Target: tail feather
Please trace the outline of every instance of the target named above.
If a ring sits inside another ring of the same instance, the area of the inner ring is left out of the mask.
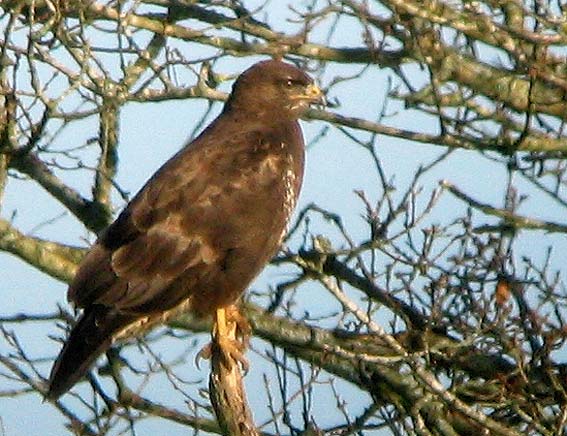
[[[100,354],[110,347],[114,335],[136,319],[132,316],[118,313],[100,305],[94,305],[87,308],[71,332],[51,371],[48,390],[45,396],[46,400],[55,400],[68,390],[83,377]]]

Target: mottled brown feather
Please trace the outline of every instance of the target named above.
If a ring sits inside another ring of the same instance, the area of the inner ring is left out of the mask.
[[[256,65],[242,74],[233,87],[233,91],[221,114],[200,136],[177,153],[155,173],[119,216],[99,238],[86,256],[69,288],[68,299],[85,312],[79,324],[83,335],[89,338],[95,356],[88,354],[82,344],[66,345],[52,371],[47,398],[56,398],[72,386],[82,374],[68,374],[73,370],[84,373],[99,353],[118,337],[132,334],[138,324],[147,326],[160,321],[176,310],[189,310],[205,316],[220,307],[233,304],[278,248],[301,186],[304,161],[304,143],[297,119],[308,104],[290,97],[289,82],[293,81],[294,89],[304,89],[312,80],[293,66],[277,61],[267,61]],[[71,350],[81,350],[84,355],[73,365],[66,360],[75,359]],[[80,341],[79,335],[72,333],[69,341]]]

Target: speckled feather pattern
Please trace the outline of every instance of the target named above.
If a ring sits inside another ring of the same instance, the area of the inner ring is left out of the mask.
[[[116,339],[134,335],[154,324],[164,322],[183,311],[191,311],[202,317],[235,302],[278,249],[296,203],[302,181],[304,162],[304,142],[297,119],[306,106],[291,98],[285,86],[292,82],[298,88],[304,89],[312,82],[309,77],[293,66],[277,61],[265,61],[247,70],[237,81],[221,115],[207,127],[201,135],[182,149],[156,172],[88,252],[69,288],[68,299],[83,312],[52,370],[47,398],[56,398],[71,387],[85,373],[96,358]]]

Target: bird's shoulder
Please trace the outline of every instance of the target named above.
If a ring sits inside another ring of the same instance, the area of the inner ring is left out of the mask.
[[[216,250],[210,233],[222,224],[219,210],[226,206],[228,214],[238,198],[233,187],[247,177],[252,178],[262,176],[259,170],[265,162],[279,162],[283,143],[287,146],[297,140],[295,127],[268,128],[254,124],[236,126],[232,123],[219,123],[211,126],[164,164],[148,181],[117,218],[101,235],[80,266],[77,274],[69,289],[68,298],[81,308],[94,302],[125,307],[134,306],[153,293],[162,289],[188,266],[214,264]]]
[[[213,124],[191,143],[182,149],[162,166],[148,181],[117,218],[101,236],[100,242],[111,250],[129,242],[155,225],[170,219],[172,214],[190,212],[191,208],[202,208],[204,204],[212,206],[211,199],[217,197],[235,180],[247,176],[258,177],[262,174],[260,170],[266,163],[285,162],[288,155],[297,155],[296,160],[302,160],[303,139],[299,128],[295,124],[273,127],[266,127],[256,123],[250,123],[247,127],[233,120],[233,123],[223,123]]]

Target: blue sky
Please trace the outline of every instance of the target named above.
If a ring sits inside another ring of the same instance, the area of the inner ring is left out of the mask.
[[[364,190],[370,199],[377,199],[382,192],[368,152],[350,141],[336,129],[332,128],[323,139],[308,150],[305,181],[298,209],[312,202],[340,214],[356,241],[367,235],[362,218],[363,208],[353,190]],[[143,104],[127,104],[121,114],[120,141],[120,168],[117,179],[123,189],[134,194],[157,168],[184,144],[207,104],[203,101],[194,100]],[[0,316],[24,312],[51,313],[60,305],[65,305],[65,285],[47,277],[10,255],[0,252],[0,295],[3,301]],[[435,188],[440,180],[448,180],[482,201],[501,207],[506,179],[505,168],[474,152],[458,151],[422,181],[426,193]],[[12,398],[0,398],[0,436],[33,435],[59,435],[63,433],[62,420],[49,404],[42,404],[41,398],[35,394]],[[62,208],[33,183],[12,179],[9,184],[2,206],[2,218],[8,218],[15,213],[14,223],[21,231],[30,231],[39,225],[60,215]],[[371,66],[361,80],[336,87],[329,97],[338,99],[342,105],[332,110],[345,115],[375,119],[383,104],[387,78],[392,75],[390,71]],[[384,169],[403,193],[418,167],[444,152],[443,148],[380,136],[375,140]],[[61,331],[51,324],[40,323],[16,329],[27,352],[34,356],[55,355],[60,346],[49,336],[61,336]],[[94,239],[72,216],[66,215],[38,229],[35,234],[62,242],[83,246]],[[268,418],[264,395],[254,395],[264,389],[261,381],[264,374],[275,383],[273,369],[252,351],[254,366],[247,379],[250,401],[259,423]],[[539,258],[551,244],[557,252],[567,249],[566,238],[536,232],[521,239],[516,250]],[[562,221],[562,211],[519,179],[517,187],[533,197],[520,211],[546,219]],[[302,292],[302,309],[323,315],[337,310],[337,304],[314,284],[308,292]],[[388,124],[414,130],[435,132],[437,127],[425,116],[407,110],[386,120]],[[81,144],[96,132],[96,119],[67,130],[56,139],[58,146],[65,147]],[[446,194],[428,221],[445,223],[455,217],[463,205]],[[356,45],[360,43],[360,32],[353,22],[346,21],[333,39],[335,45]],[[288,14],[283,3],[273,2],[269,5],[270,20],[276,28],[291,32],[293,25],[285,21]],[[237,74],[260,58],[226,58],[216,66],[218,71]],[[344,384],[339,385],[354,417],[368,400]],[[251,286],[262,291],[289,272],[270,268]],[[320,79],[323,86],[337,75],[352,74],[362,69],[357,65],[330,66]],[[88,196],[90,179],[87,172],[66,173],[66,179]],[[196,371],[190,360],[181,372],[195,382],[207,378],[207,365]],[[139,434],[165,434],[162,422],[151,420],[140,425]],[[313,410],[319,415],[333,402],[326,385]],[[302,122],[307,142],[315,136],[324,125],[320,122]],[[186,56],[200,56],[199,48],[193,44],[179,44]],[[187,434],[186,429],[174,424],[167,424],[167,435]],[[328,234],[329,226],[323,222],[313,222],[313,230]],[[46,377],[51,362],[45,362],[41,369]],[[181,351],[164,346],[163,353],[177,353]],[[560,268],[562,259],[555,257],[552,265]],[[222,105],[216,103],[212,116],[218,114]],[[196,351],[207,339],[199,336]],[[6,345],[0,341],[0,352],[6,352]],[[393,102],[390,111],[402,110]],[[357,133],[361,138],[369,135]]]

